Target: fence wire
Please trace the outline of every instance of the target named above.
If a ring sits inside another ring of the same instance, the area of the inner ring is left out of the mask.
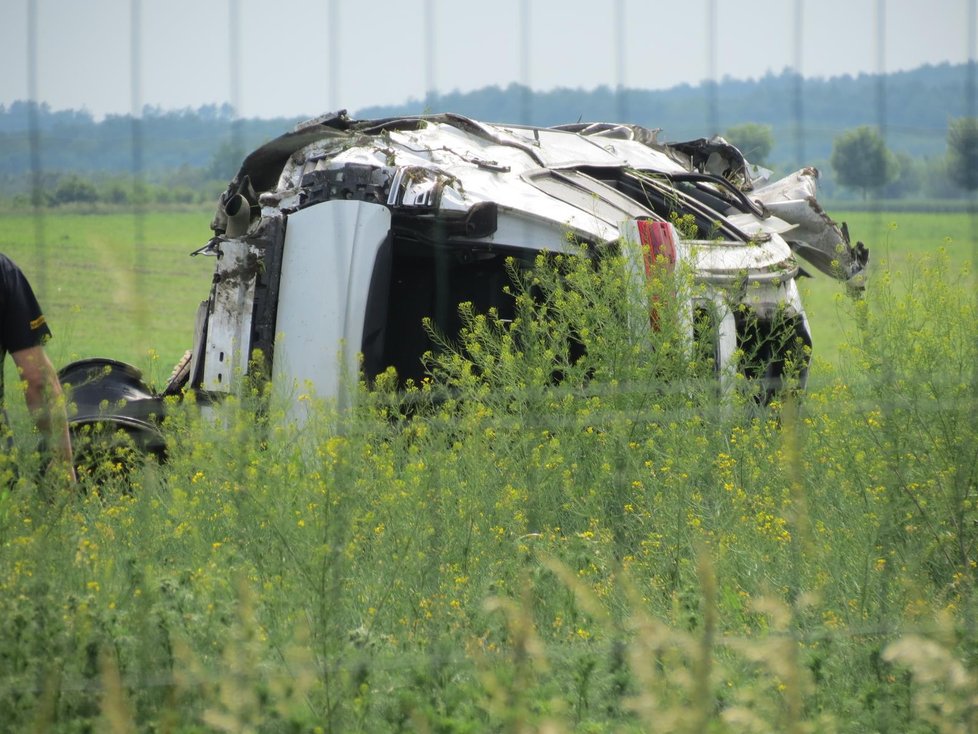
[[[27,72],[28,94],[30,101],[36,103],[29,106],[29,135],[31,178],[31,195],[34,229],[34,251],[36,256],[38,287],[42,293],[46,292],[47,276],[46,250],[45,246],[44,211],[42,207],[42,187],[41,146],[39,122],[37,73],[37,50],[38,38],[37,5],[36,0],[30,0],[28,5],[27,22]]]
[[[45,224],[43,152],[38,113],[40,98],[38,86],[38,0],[27,0],[27,56],[25,64],[30,105],[28,111],[34,263],[32,275],[42,296],[47,292],[49,263]],[[135,250],[133,266],[138,292],[142,292],[139,281],[146,268],[146,218],[143,109],[143,23],[142,0],[130,0],[130,67],[131,173],[136,188],[132,203],[133,239]],[[798,162],[806,159],[806,131],[813,128],[806,121],[803,59],[805,47],[805,0],[794,0],[790,27],[783,30],[793,39],[795,73],[792,103],[795,153]],[[719,103],[718,0],[704,0],[706,24],[703,34],[707,40],[703,47],[709,79],[701,86],[706,99],[706,126],[712,135],[721,132],[721,116]],[[611,66],[616,111],[620,120],[627,122],[629,115],[626,57],[630,4],[625,0],[614,0]],[[534,15],[531,0],[519,0],[517,22],[519,82],[523,86],[519,122],[528,123],[533,117],[531,52],[534,26],[548,20]],[[887,118],[887,54],[886,43],[887,7],[885,0],[876,0],[874,7],[874,43],[876,63],[876,124],[885,142],[890,130]],[[241,110],[242,12],[240,0],[228,0],[228,98],[234,111]],[[331,110],[339,107],[338,90],[343,64],[339,56],[339,39],[345,34],[339,0],[325,0],[327,15],[328,70],[326,76],[327,96]],[[436,0],[423,0],[424,83],[427,102],[433,102],[438,97],[438,32],[439,6]],[[968,0],[965,30],[968,55],[966,84],[963,93],[968,117],[976,117],[976,57],[978,53],[978,0]],[[978,271],[978,206],[973,192],[969,202],[971,259]],[[879,198],[873,197],[874,231],[866,236],[867,241],[882,242],[886,230]],[[236,112],[231,124],[232,147],[237,154],[244,154],[242,121]],[[136,311],[142,327],[145,323],[146,303]]]
[[[42,140],[38,115],[39,92],[38,81],[38,0],[27,0],[27,57],[25,63],[29,101],[29,133],[34,263],[32,274],[42,298],[48,288],[48,269],[53,267],[46,238],[46,211],[43,205],[44,181]],[[136,259],[133,265],[137,278],[145,269],[147,204],[142,194],[145,179],[143,114],[143,23],[142,0],[130,0],[130,54],[131,172],[137,190],[131,206]],[[790,25],[782,31],[793,39],[795,73],[792,103],[795,157],[800,161],[806,160],[806,133],[805,86],[803,62],[806,45],[805,0],[794,0]],[[531,0],[520,0],[515,20],[518,43],[518,76],[523,88],[518,122],[529,123],[533,118],[534,99],[531,90],[535,79],[531,61],[533,29],[548,20],[535,14]],[[625,0],[616,0],[613,6],[612,59],[608,72],[615,92],[615,108],[620,121],[627,121],[631,112],[628,101],[627,36],[630,3]],[[720,133],[718,13],[718,0],[705,0],[704,56],[709,79],[703,85],[707,129],[712,133]],[[339,44],[345,30],[338,0],[325,0],[327,19],[325,34],[328,58],[325,80],[329,110],[339,109],[339,90],[344,61],[340,59]],[[874,37],[876,65],[876,123],[884,141],[890,131],[887,118],[887,54],[886,41],[887,7],[885,0],[876,0],[874,8]],[[242,109],[243,97],[241,78],[243,9],[239,0],[228,0],[228,98],[234,110]],[[424,90],[429,103],[438,95],[439,4],[434,0],[423,0]],[[968,117],[976,117],[976,57],[978,53],[978,0],[968,0],[965,32],[968,51],[967,82],[963,91]],[[155,671],[140,671],[125,683],[133,687],[173,686],[172,676]],[[974,192],[969,202],[971,251],[974,265],[978,271],[978,208]],[[847,628],[842,634],[852,637],[893,636],[893,628],[872,626]],[[58,685],[65,691],[98,691],[103,684],[90,680],[64,680]],[[875,232],[866,239],[879,242],[884,238],[883,209],[875,202]],[[231,128],[234,151],[243,152],[243,130],[237,112]],[[823,633],[794,630],[790,633],[798,642],[812,643]],[[978,417],[978,371],[973,377],[971,413]],[[543,416],[537,416],[536,427],[556,428]],[[946,406],[935,403],[929,407],[915,406],[915,410],[944,410]],[[403,668],[417,666],[417,661],[405,655],[402,660]],[[892,406],[901,408],[903,401],[895,395]],[[641,420],[649,416],[636,412],[630,419]],[[464,656],[456,652],[456,663],[464,662]],[[216,680],[203,678],[196,683],[212,683]],[[685,416],[678,412],[670,417],[680,419]]]
[[[36,105],[41,102],[38,87],[38,0],[27,0],[27,53],[26,64],[28,97],[32,104],[29,113],[30,161],[34,215],[34,245],[38,291],[46,292],[48,262],[42,201],[43,193],[42,145]],[[143,93],[143,17],[141,0],[130,0],[131,168],[137,193],[144,186]],[[794,91],[791,103],[793,109],[795,158],[800,165],[806,161],[806,130],[812,129],[806,122],[804,94],[805,0],[794,0],[791,24],[783,32],[794,40]],[[706,128],[710,134],[720,134],[722,121],[719,98],[719,5],[716,0],[704,0],[705,20],[703,52],[708,73],[702,89],[705,96]],[[630,3],[626,0],[615,0],[612,10],[611,64],[608,72],[615,94],[615,111],[620,121],[628,121],[630,114],[626,62]],[[531,53],[534,25],[548,22],[546,18],[534,17],[530,0],[519,0],[516,35],[519,40],[519,80],[523,88],[519,121],[527,124],[533,117]],[[886,47],[887,1],[877,0],[874,5],[874,43],[876,62],[876,125],[885,142],[890,131],[887,116],[887,51]],[[436,0],[423,0],[424,87],[426,101],[433,102],[438,95],[439,6]],[[327,97],[331,111],[339,108],[338,89],[344,66],[337,49],[345,30],[338,0],[324,0],[327,16],[328,67],[326,77]],[[228,0],[228,98],[234,111],[242,108],[241,72],[242,14],[241,0]],[[967,81],[963,91],[968,117],[975,117],[976,0],[967,0],[966,42],[968,50]],[[145,196],[133,196],[133,224],[137,255],[133,266],[138,274],[144,268]],[[236,116],[231,125],[232,147],[237,152],[243,152],[242,120]],[[882,212],[877,196],[872,200],[878,213],[871,240],[879,241],[884,231]],[[972,225],[971,249],[978,264],[978,226]]]

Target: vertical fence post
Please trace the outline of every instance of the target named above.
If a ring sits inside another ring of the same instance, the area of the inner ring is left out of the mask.
[[[142,88],[142,36],[141,29],[142,23],[141,0],[130,0],[130,91],[131,113],[131,160],[133,184],[133,281],[133,310],[140,347],[144,348],[148,343],[147,327],[148,319],[144,275],[146,268],[145,245],[145,225],[148,197],[144,169],[144,130]]]
[[[793,168],[799,169],[805,165],[806,158],[805,147],[804,114],[803,44],[804,38],[804,17],[803,12],[804,4],[803,0],[795,0],[794,7],[794,96],[793,105],[795,149],[796,162]]]
[[[339,35],[339,4],[337,0],[328,0],[327,8],[328,12],[327,30],[328,38],[328,88],[327,93],[328,111],[334,113],[339,111],[339,86],[338,77],[339,55],[338,51]]]
[[[43,209],[43,195],[40,128],[37,74],[37,64],[38,58],[37,47],[38,25],[36,0],[28,0],[27,11],[27,49],[28,112],[29,140],[31,175],[31,196],[34,236],[35,271],[34,279],[40,298],[44,302],[46,291],[46,260],[45,225]]]
[[[229,0],[229,22],[228,26],[229,38],[229,97],[232,110],[231,137],[231,143],[235,158],[239,160],[244,157],[244,149],[241,110],[241,55],[240,48],[241,22],[240,5],[239,0]]]
[[[626,74],[625,65],[626,54],[625,49],[626,44],[625,35],[625,0],[616,0],[614,17],[615,21],[614,38],[613,42],[615,47],[615,65],[616,83],[615,88],[616,122],[627,122],[629,114],[625,84],[625,78]]]
[[[520,46],[520,80],[521,84],[520,97],[520,123],[527,125],[533,123],[531,81],[531,37],[530,30],[531,24],[530,7],[530,0],[520,0],[519,10]]]
[[[424,11],[425,65],[425,114],[434,112],[433,106],[437,97],[436,84],[436,39],[435,16],[435,0],[425,0]]]
[[[707,0],[706,6],[708,79],[705,85],[707,90],[707,138],[719,134],[719,116],[717,50],[719,40],[718,36],[717,15],[718,9],[716,0]]]

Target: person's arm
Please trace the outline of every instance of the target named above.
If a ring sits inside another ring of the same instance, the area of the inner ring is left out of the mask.
[[[64,398],[56,372],[42,346],[35,346],[11,352],[11,356],[18,369],[21,378],[26,384],[25,399],[29,410],[39,430],[47,436],[56,461],[64,468],[65,475],[73,481],[76,481]]]

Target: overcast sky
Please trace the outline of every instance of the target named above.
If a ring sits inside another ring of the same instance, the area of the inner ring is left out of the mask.
[[[85,109],[96,115],[129,112],[146,104],[171,110],[232,101],[244,117],[311,116],[342,107],[352,112],[367,106],[424,98],[427,89],[447,92],[520,82],[540,91],[563,87],[590,89],[602,85],[661,90],[682,83],[696,84],[713,76],[749,79],[799,66],[806,77],[911,69],[926,63],[965,62],[972,46],[969,9],[973,0],[560,0],[255,0],[0,0],[0,105],[31,97],[29,7],[36,7],[36,98],[56,109]],[[231,73],[231,58],[238,58],[237,74]],[[718,39],[711,53],[711,27]]]

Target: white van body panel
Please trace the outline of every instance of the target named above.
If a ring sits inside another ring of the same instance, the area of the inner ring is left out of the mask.
[[[369,287],[378,251],[388,237],[391,224],[390,211],[382,205],[357,201],[337,200],[299,211],[289,217],[284,246],[276,328],[276,339],[272,378],[277,388],[299,395],[308,394],[323,397],[334,397],[342,403],[347,392],[341,389],[345,379],[356,380],[358,373],[358,351],[361,343]]]
[[[821,209],[815,198],[818,171],[809,167],[776,182],[720,137],[662,144],[656,130],[620,123],[572,123],[551,128],[481,122],[450,113],[379,120],[353,120],[342,112],[309,120],[249,154],[221,198],[211,227],[216,236],[200,251],[219,256],[201,347],[196,342],[189,383],[207,397],[230,393],[256,354],[278,390],[297,396],[308,394],[348,405],[357,379],[370,380],[392,367],[405,384],[426,379],[424,355],[436,346],[432,332],[452,337],[460,330],[457,303],[466,302],[484,310],[512,308],[507,288],[509,262],[531,263],[536,252],[577,252],[580,243],[594,256],[616,251],[634,238],[639,226],[653,223],[675,251],[672,263],[692,272],[690,292],[676,294],[683,302],[688,340],[714,346],[717,376],[726,384],[735,369],[775,389],[790,358],[801,363],[800,382],[804,383],[812,337],[795,281],[802,272],[798,256],[857,291],[862,286],[869,252]],[[770,333],[782,343],[769,355]],[[751,363],[752,349],[768,363]],[[648,328],[656,328],[653,307]]]

